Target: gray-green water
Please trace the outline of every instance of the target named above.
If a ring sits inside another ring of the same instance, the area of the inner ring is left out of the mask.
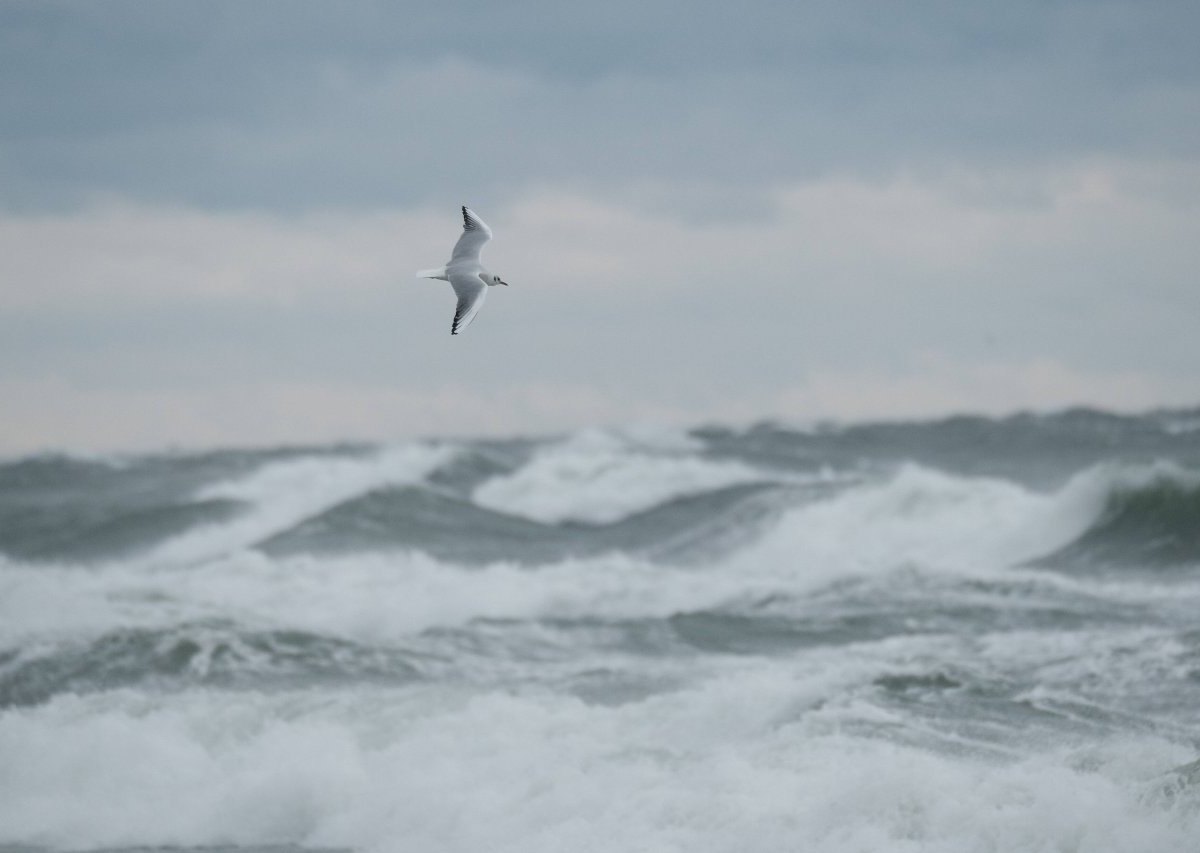
[[[594,430],[563,437],[98,458],[47,455],[0,463],[0,845],[45,849],[263,847],[392,850],[1197,850],[1200,828],[1194,762],[1200,745],[1200,410],[1121,417],[1098,412],[807,429]]]

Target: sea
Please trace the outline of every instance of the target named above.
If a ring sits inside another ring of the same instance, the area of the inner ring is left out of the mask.
[[[711,851],[1193,853],[1200,851],[1200,408],[1128,415],[1081,408],[1045,414],[848,424],[593,428],[563,435],[109,455],[45,454],[0,460],[0,852],[56,851],[512,851]]]

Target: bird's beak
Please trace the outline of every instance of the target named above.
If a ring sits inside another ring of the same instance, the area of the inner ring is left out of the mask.
[[[507,282],[502,281],[499,282],[501,285],[508,286]]]

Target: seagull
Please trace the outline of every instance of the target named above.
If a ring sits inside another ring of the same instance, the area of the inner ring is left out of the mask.
[[[417,277],[449,281],[457,296],[457,305],[451,328],[451,334],[456,335],[470,324],[478,312],[485,298],[488,286],[507,285],[499,276],[491,274],[479,263],[482,249],[492,235],[490,228],[469,208],[462,206],[464,230],[454,247],[450,261],[442,267],[417,271]]]

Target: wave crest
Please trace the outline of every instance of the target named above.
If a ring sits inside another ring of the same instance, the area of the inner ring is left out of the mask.
[[[247,630],[225,623],[191,623],[169,628],[134,628],[113,630],[89,641],[0,653],[0,707],[38,703],[63,692],[84,693],[138,685],[177,688],[196,685],[260,688],[268,683],[280,686],[332,680],[342,682],[366,680],[395,683],[417,679],[419,670],[401,652],[301,630]]]
[[[1178,567],[1200,565],[1200,474],[1171,465],[1158,465],[1129,469],[1102,468],[1091,474],[1103,487],[1103,503],[1092,524],[1071,542],[1036,561],[1038,565],[1068,568],[1100,567]]]
[[[698,455],[696,444],[661,440],[650,441],[614,431],[586,430],[538,452],[525,466],[510,474],[492,478],[475,489],[472,499],[480,506],[544,523],[577,522],[606,525],[684,495],[774,479],[742,462],[711,460]]]

